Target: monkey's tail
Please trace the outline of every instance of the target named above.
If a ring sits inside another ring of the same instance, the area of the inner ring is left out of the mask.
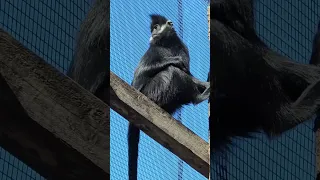
[[[140,136],[140,129],[135,126],[135,125],[131,123],[129,124],[128,137],[128,155],[129,159],[128,164],[128,170],[129,180],[137,180],[138,156],[138,148]]]

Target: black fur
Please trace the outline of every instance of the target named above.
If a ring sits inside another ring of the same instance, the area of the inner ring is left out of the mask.
[[[151,15],[151,24],[150,29],[154,40],[150,42],[149,48],[141,59],[137,68],[135,71],[132,86],[141,92],[170,114],[174,113],[179,108],[183,105],[191,103],[197,104],[209,98],[209,83],[199,81],[192,76],[189,69],[189,53],[187,48],[171,26],[169,22],[167,25],[168,31],[157,34],[161,28],[162,25],[166,25],[168,19],[159,15]],[[129,126],[128,137],[129,155],[129,180],[137,180],[138,143],[139,143],[140,130],[135,125],[130,123]]]
[[[310,65],[311,64],[315,65],[320,66],[320,22],[319,20],[317,31],[314,37],[313,42],[313,46],[312,53],[310,61]]]
[[[313,47],[310,62],[310,64],[318,66],[320,66],[320,22],[319,20],[317,31],[314,37],[313,42]],[[313,131],[316,132],[320,126],[320,112],[317,112],[317,116],[314,122],[314,126]]]
[[[230,142],[230,138],[236,136],[249,136],[250,132],[257,132],[262,129],[269,137],[280,134],[285,131],[293,128],[303,122],[310,119],[319,108],[319,95],[320,91],[319,87],[320,69],[317,67],[304,64],[294,63],[287,58],[273,51],[264,44],[259,38],[255,32],[254,27],[253,4],[253,0],[216,0],[210,2],[211,10],[210,34],[211,42],[211,78],[214,89],[214,95],[210,105],[212,109],[210,113],[215,116],[210,116],[211,150],[219,149]]]
[[[70,77],[79,84],[105,102],[109,103],[109,84],[110,79],[109,74],[109,66],[110,58],[109,54],[110,28],[110,8],[108,0],[96,0],[81,25],[77,40],[74,56],[67,74]]]

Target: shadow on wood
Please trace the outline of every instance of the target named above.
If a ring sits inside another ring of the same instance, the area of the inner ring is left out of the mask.
[[[0,83],[0,145],[32,167],[35,170],[48,179],[93,179],[109,179],[109,134],[110,130],[109,121],[109,107],[104,103],[92,94],[48,64],[32,52],[24,47],[0,28],[0,72],[1,76]]]
[[[149,136],[169,150],[179,157],[204,176],[209,177],[209,163],[208,144],[202,139],[187,128],[158,106],[141,93],[136,90],[118,77],[114,73],[110,72],[110,107],[121,115],[126,119],[133,123]]]

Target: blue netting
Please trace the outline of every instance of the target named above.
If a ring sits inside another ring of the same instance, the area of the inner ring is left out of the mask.
[[[233,147],[231,152],[223,155],[211,155],[212,178],[219,180],[226,176],[219,177],[217,174],[220,170],[221,166],[216,165],[220,163],[226,167],[226,172],[229,180],[281,180],[279,179],[288,180],[314,180],[316,176],[315,171],[315,137],[312,131],[313,121],[310,121],[297,127],[293,130],[272,141],[268,141],[265,135],[256,135],[257,139],[244,139],[240,138],[233,141],[238,147]],[[274,50],[290,58],[295,61],[303,63],[308,63],[311,55],[313,37],[316,30],[317,24],[320,19],[320,2],[317,0],[285,0],[281,1],[275,0],[258,0],[255,5],[256,29],[258,34],[266,44]]]
[[[89,1],[80,0],[76,1],[61,1],[49,0],[45,1],[39,0],[18,0],[14,1],[10,0],[0,0],[0,27],[12,35],[16,39],[39,56],[62,72],[65,73],[72,58],[74,46],[74,38],[80,24],[89,8]],[[0,180],[16,180],[25,179],[40,180],[45,178],[42,177],[29,167],[13,156],[8,152],[1,148],[0,149]]]
[[[147,1],[121,0],[111,0],[111,22],[111,38],[110,42],[111,48],[110,70],[130,84],[133,78],[134,71],[140,59],[148,48],[149,44],[150,30],[149,31],[150,21],[149,14],[154,13],[162,14],[172,20],[180,36],[189,48],[191,60],[190,64],[192,73],[198,78],[206,81],[209,68],[209,42],[208,38],[207,1],[191,0],[186,1],[176,0],[166,0],[162,1],[154,0]],[[188,179],[197,180],[207,179],[185,163],[181,162],[175,155],[163,147],[145,134],[142,132],[139,148],[139,157],[138,180]],[[115,112],[111,110],[110,135],[111,136],[110,145],[111,164],[110,171],[112,180],[124,179],[128,179],[127,150],[127,139],[128,121]],[[208,139],[208,106],[206,101],[197,106],[190,105],[185,107],[174,116],[182,120],[183,124],[192,130],[201,137],[206,140]]]

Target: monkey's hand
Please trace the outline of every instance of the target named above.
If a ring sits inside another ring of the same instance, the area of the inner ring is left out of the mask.
[[[209,99],[211,87],[210,89],[210,82],[203,82],[199,80],[194,77],[192,77],[192,79],[197,86],[199,91],[199,94],[197,94],[194,101],[193,100],[193,104],[198,104],[207,99]],[[201,89],[204,89],[202,92]]]

